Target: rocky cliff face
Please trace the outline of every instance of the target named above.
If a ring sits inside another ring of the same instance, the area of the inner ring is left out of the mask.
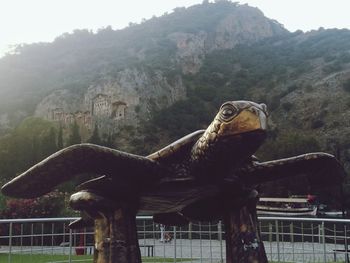
[[[264,38],[275,36],[281,34],[288,33],[278,22],[266,18],[260,10],[256,8],[253,8],[247,5],[238,6],[238,7],[226,17],[221,20],[215,30],[213,38],[213,43],[210,43],[210,50],[221,49],[230,49],[234,47],[238,44],[253,43]]]
[[[173,33],[168,36],[169,39],[175,43],[177,48],[176,55],[176,59],[177,63],[181,66],[182,72],[186,74],[194,74],[198,72],[202,64],[204,58],[207,51],[206,47],[206,43],[208,36],[207,32],[202,31],[197,34],[193,34],[180,32]]]
[[[350,102],[348,92],[343,89],[344,83],[350,79],[350,65],[348,68],[336,73],[329,74],[325,74],[320,78],[316,78],[318,73],[317,70],[314,72],[315,76],[307,81],[304,81],[302,86],[288,94],[281,99],[281,105],[278,111],[277,110],[274,117],[280,124],[278,125],[284,129],[289,128],[297,130],[302,130],[307,133],[317,136],[319,141],[326,145],[335,141],[341,142],[345,145],[349,143],[348,135],[350,132],[350,112],[349,108]],[[284,107],[289,104],[291,107]],[[311,77],[309,72],[308,76]]]
[[[97,121],[102,128],[115,129],[123,125],[137,125],[139,118],[145,119],[149,117],[151,107],[155,107],[159,108],[166,107],[177,101],[185,98],[186,91],[180,76],[175,76],[171,85],[161,71],[147,72],[134,68],[127,68],[117,73],[115,77],[103,78],[91,85],[80,93],[77,93],[72,90],[57,90],[43,99],[37,106],[35,111],[35,115],[51,121],[60,122],[65,125],[69,125],[76,121],[80,122],[90,130]]]
[[[251,44],[263,39],[287,33],[288,31],[284,29],[282,25],[275,21],[266,18],[260,10],[246,5],[242,5],[235,8],[225,17],[220,18],[213,30],[207,31],[201,30],[195,33],[175,32],[168,35],[168,38],[175,43],[177,48],[176,53],[176,60],[181,66],[182,72],[186,74],[194,74],[198,72],[206,55],[211,52],[217,50],[231,49],[240,44]]]

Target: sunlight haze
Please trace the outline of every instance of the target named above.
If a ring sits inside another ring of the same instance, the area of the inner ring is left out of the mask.
[[[11,50],[12,46],[22,43],[49,42],[66,32],[71,32],[75,29],[88,29],[95,30],[111,25],[113,29],[120,29],[128,26],[129,22],[139,23],[144,19],[150,19],[153,15],[160,16],[166,12],[170,13],[176,7],[189,6],[201,3],[203,0],[170,0],[164,1],[158,0],[138,1],[134,0],[124,1],[102,0],[98,1],[84,0],[76,0],[72,1],[64,0],[34,0],[30,1],[20,0],[1,0],[0,5],[0,56]],[[264,12],[265,16],[276,20],[282,24],[290,31],[300,30],[307,31],[321,27],[328,28],[350,28],[350,20],[348,14],[350,7],[350,2],[346,0],[322,1],[310,0],[306,1],[298,0],[247,0],[239,2],[255,6]]]

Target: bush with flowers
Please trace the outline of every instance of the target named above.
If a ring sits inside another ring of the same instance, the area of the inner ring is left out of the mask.
[[[6,199],[2,201],[2,208],[0,211],[0,218],[6,219],[13,218],[42,218],[49,217],[66,216],[73,215],[71,211],[67,207],[67,203],[68,195],[65,193],[57,191],[54,191],[41,197],[33,199]]]
[[[66,216],[76,216],[73,211],[69,209],[67,204],[69,199],[69,194],[58,191],[55,191],[34,199],[9,199],[0,194],[0,219],[36,218],[44,218]],[[34,231],[36,233],[52,233],[53,230],[56,233],[61,233],[66,230],[64,225],[57,224],[53,229],[52,223],[42,223],[34,224],[12,223],[12,234],[15,235],[30,234]],[[49,245],[53,242],[58,245],[62,242],[61,238],[44,237],[42,240],[39,236],[32,239],[25,239],[15,238],[11,241],[15,246],[20,244],[25,245],[37,244],[45,244]],[[10,223],[0,224],[0,236],[9,236]],[[0,238],[0,245],[5,245],[9,242],[8,238]]]

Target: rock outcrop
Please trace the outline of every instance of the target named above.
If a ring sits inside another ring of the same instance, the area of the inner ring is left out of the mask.
[[[176,76],[171,84],[167,80],[163,75],[161,71],[157,71],[149,73],[135,68],[127,68],[117,73],[116,77],[112,78],[102,79],[96,83],[91,85],[81,94],[74,93],[74,90],[57,90],[43,99],[36,108],[35,115],[51,121],[59,122],[66,126],[71,124],[75,121],[91,130],[93,124],[97,122],[103,128],[117,128],[121,125],[137,125],[139,118],[145,118],[149,117],[150,108],[154,106],[158,108],[166,107],[177,101],[185,98],[186,91],[180,76]]]
[[[213,30],[206,31],[202,30],[194,33],[180,32],[175,32],[168,35],[168,38],[175,43],[177,48],[176,55],[176,60],[181,66],[183,74],[194,74],[198,72],[201,66],[206,54],[216,50],[231,49],[240,44],[251,44],[263,39],[288,33],[288,31],[280,24],[276,21],[267,19],[259,9],[251,7],[247,5],[237,5],[227,16],[220,18]]]

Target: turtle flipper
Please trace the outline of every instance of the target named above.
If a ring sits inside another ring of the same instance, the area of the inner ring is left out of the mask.
[[[247,185],[257,185],[276,180],[294,177],[303,178],[307,180],[311,189],[315,189],[326,188],[332,186],[340,185],[346,174],[345,173],[344,169],[337,159],[332,155],[320,152],[318,153],[309,153],[289,158],[276,160],[265,162],[253,162],[253,166],[246,167],[239,171],[240,177]]]
[[[158,180],[160,173],[159,166],[156,162],[144,157],[130,154],[109,148],[91,144],[80,144],[68,147],[55,153],[4,185],[1,190],[3,194],[14,197],[25,198],[30,198],[39,196],[49,192],[56,186],[75,177],[77,175],[84,173],[92,173],[98,175],[106,175],[115,179],[119,179],[124,183],[144,187]]]

